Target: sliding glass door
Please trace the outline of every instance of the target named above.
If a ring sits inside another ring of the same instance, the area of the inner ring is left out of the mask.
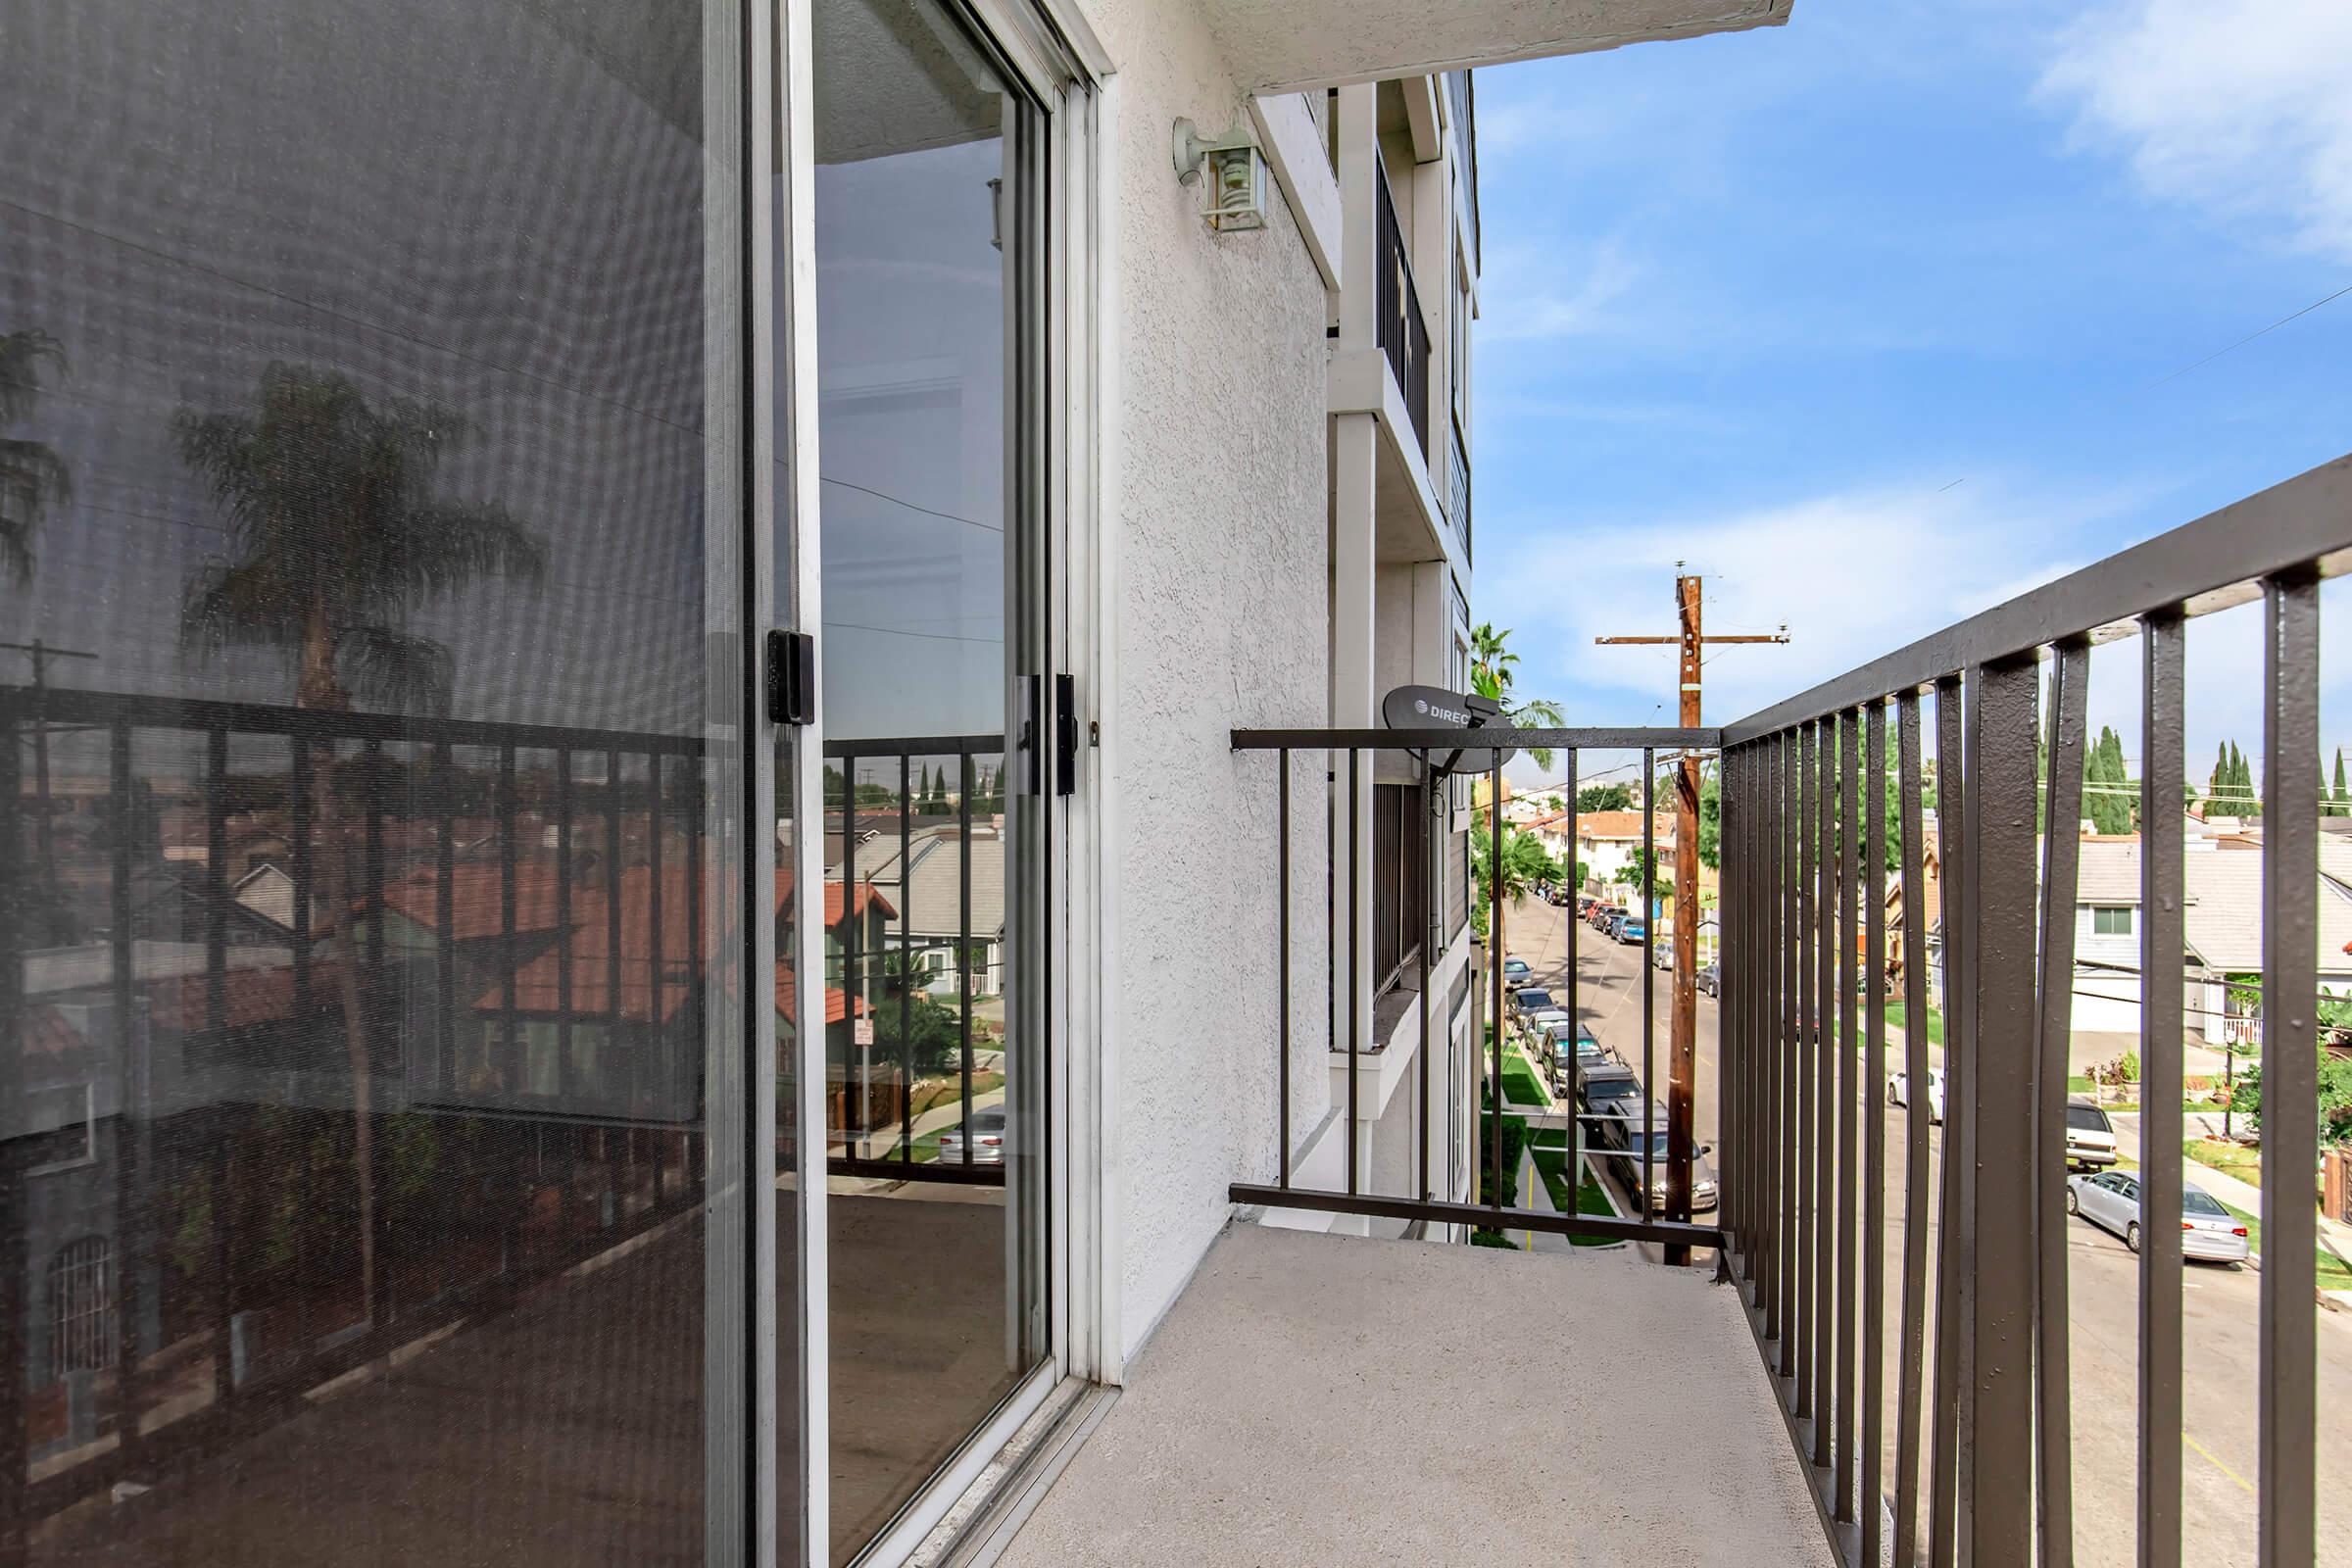
[[[82,0],[10,7],[0,60],[0,1563],[692,1563],[744,1557],[752,1431],[740,1102],[752,1022],[747,943],[745,501],[740,446],[745,20],[734,0]]]
[[[824,1031],[816,1038],[812,996],[796,1069],[823,1077],[830,1553],[842,1562],[890,1526],[920,1489],[1046,1357],[1043,967],[1039,921],[1046,900],[1045,527],[1037,478],[1042,325],[1038,303],[1042,115],[982,35],[935,0],[815,0],[812,10],[816,526],[799,541],[814,551],[822,686],[809,831],[821,832]],[[815,890],[796,898],[795,921],[820,918]]]

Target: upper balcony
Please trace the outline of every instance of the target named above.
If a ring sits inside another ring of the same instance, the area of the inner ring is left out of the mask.
[[[1293,1029],[1266,1064],[1282,1139],[1234,1175],[1232,1227],[1129,1369],[1127,1390],[1073,1460],[1067,1444],[1028,1492],[1011,1563],[1407,1560],[1895,1564],[2074,1562],[2077,1548],[2154,1561],[2314,1562],[2317,1540],[2352,1540],[2352,1497],[2318,1413],[2352,1395],[2352,1340],[2318,1311],[2319,981],[2321,880],[2319,588],[2352,565],[2352,457],[2132,548],[1723,728],[1481,732],[1469,754],[1460,728],[1234,732],[1240,786],[1262,790],[1328,756],[1419,754],[1426,780],[1497,767],[1495,746],[1562,750],[1573,794],[1580,753],[1706,756],[1721,792],[1720,1002],[1699,1007],[1690,941],[1676,941],[1672,985],[1693,1022],[1663,1054],[1585,1066],[1564,1051],[1552,1085],[1495,964],[1481,982],[1494,1030],[1483,1089],[1419,1056],[1418,1160],[1357,1143],[1353,1072],[1303,1073]],[[2257,1270],[2183,1275],[2197,1218],[2178,1135],[2125,1133],[2130,1191],[2072,1175],[2070,1057],[2088,683],[2093,645],[2136,639],[2143,838],[2138,974],[2181,977],[2140,1001],[2141,1102],[2179,1106],[2184,1096],[2183,841],[2188,620],[2221,613],[2257,621],[2266,663],[2252,680],[2225,658],[2199,674],[2239,681],[2262,729],[2262,1165]],[[1494,899],[1487,918],[1581,1022],[1606,947],[1567,918],[1565,953],[1522,935],[1544,906]],[[1922,907],[1929,810],[1939,821],[1942,1013],[1931,1013],[1925,962],[1889,963],[1889,910]],[[1301,1212],[1403,1223],[1426,1241],[1386,1242],[1272,1230]],[[1452,1141],[1475,1120],[1485,1192],[1462,1202]],[[2125,1203],[2110,1238],[2081,1217],[2102,1194]],[[1437,1244],[1475,1227],[1519,1255]],[[1636,954],[1634,985],[1654,986],[1654,933]],[[1294,900],[1288,854],[1265,896]],[[1676,926],[1696,924],[1695,889],[1684,883]],[[1347,1158],[1302,1157],[1343,1130]],[[1709,1155],[1719,1203],[1695,1178]]]
[[[1236,72],[1252,91],[1281,91],[1382,79],[1613,47],[1634,42],[1732,31],[1787,22],[1792,0],[1479,0],[1438,7],[1401,0],[1204,0],[1202,9]]]

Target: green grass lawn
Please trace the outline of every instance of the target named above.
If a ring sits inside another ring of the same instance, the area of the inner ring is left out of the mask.
[[[2261,1182],[2260,1153],[2258,1150],[2220,1140],[2192,1139],[2184,1143],[2184,1152],[2189,1159],[2223,1172],[2250,1185],[2259,1187]]]
[[[1503,1072],[1506,1102],[1543,1106],[1550,1103],[1536,1070],[1515,1043],[1506,1047]]]
[[[1570,1211],[1567,1184],[1567,1152],[1563,1144],[1539,1142],[1532,1147],[1532,1155],[1554,1208],[1564,1212]],[[1612,1216],[1615,1212],[1598,1183],[1589,1173],[1579,1187],[1573,1213]],[[1616,1245],[1607,1238],[1571,1237],[1572,1245],[1588,1247]]]
[[[1940,1047],[1943,1042],[1943,1019],[1940,1012],[1931,1008],[1927,1016],[1928,1041],[1931,1045]],[[1885,1020],[1889,1029],[1900,1029],[1904,1027],[1905,1005],[1897,1001],[1886,1004]]]
[[[2352,1270],[2340,1259],[2323,1249],[2317,1252],[2318,1288],[2325,1290],[2352,1289]],[[2262,1251],[2262,1224],[2255,1216],[2225,1203],[2230,1213],[2248,1228],[2250,1248],[2258,1254]]]

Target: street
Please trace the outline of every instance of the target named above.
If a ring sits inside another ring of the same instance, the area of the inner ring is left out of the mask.
[[[2255,1564],[2259,1272],[2250,1266],[2188,1264],[2183,1279],[2182,1560],[2215,1568]],[[2076,1560],[2091,1568],[2135,1561],[2136,1499],[2138,1260],[2118,1238],[2077,1217],[2067,1220]],[[2352,1316],[2315,1306],[2320,1315],[2318,1537],[2322,1563],[2352,1564]],[[1580,925],[1577,935],[1580,1015],[1602,1043],[1640,1069],[1642,951]],[[1883,1444],[1891,1494],[1899,1347],[1905,1113],[1891,1105],[1886,1112],[1887,1168],[1884,1242],[1886,1414]],[[1529,900],[1507,911],[1506,950],[1530,962],[1533,980],[1564,1000],[1568,911]],[[1717,1004],[1702,994],[1698,1002],[1693,1133],[1701,1145],[1716,1142]],[[1671,995],[1668,972],[1650,971],[1656,982],[1654,1049],[1657,1082],[1664,1082]],[[1940,1169],[1941,1128],[1931,1131],[1931,1174]],[[1935,1366],[1932,1310],[1926,1365]],[[1931,1446],[1922,1442],[1923,1479]]]

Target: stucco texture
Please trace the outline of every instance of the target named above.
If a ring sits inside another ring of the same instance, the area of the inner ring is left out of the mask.
[[[1110,963],[1111,1132],[1121,1344],[1138,1345],[1175,1298],[1228,1216],[1227,1183],[1273,1171],[1277,1031],[1276,769],[1271,756],[1236,757],[1228,738],[1235,725],[1321,724],[1326,697],[1326,390],[1323,284],[1293,220],[1269,183],[1269,222],[1263,230],[1215,235],[1201,220],[1200,191],[1177,183],[1168,153],[1172,122],[1185,116],[1214,133],[1240,117],[1242,96],[1191,8],[1110,0],[1089,16],[1118,66],[1108,306],[1117,387],[1109,412],[1117,455],[1103,504],[1116,604],[1109,684],[1111,835],[1103,851],[1119,910]],[[1294,1038],[1322,1046],[1323,966],[1318,932],[1324,859],[1320,769],[1299,759],[1294,795]],[[1319,1112],[1323,1089],[1301,1047],[1293,1073]]]

